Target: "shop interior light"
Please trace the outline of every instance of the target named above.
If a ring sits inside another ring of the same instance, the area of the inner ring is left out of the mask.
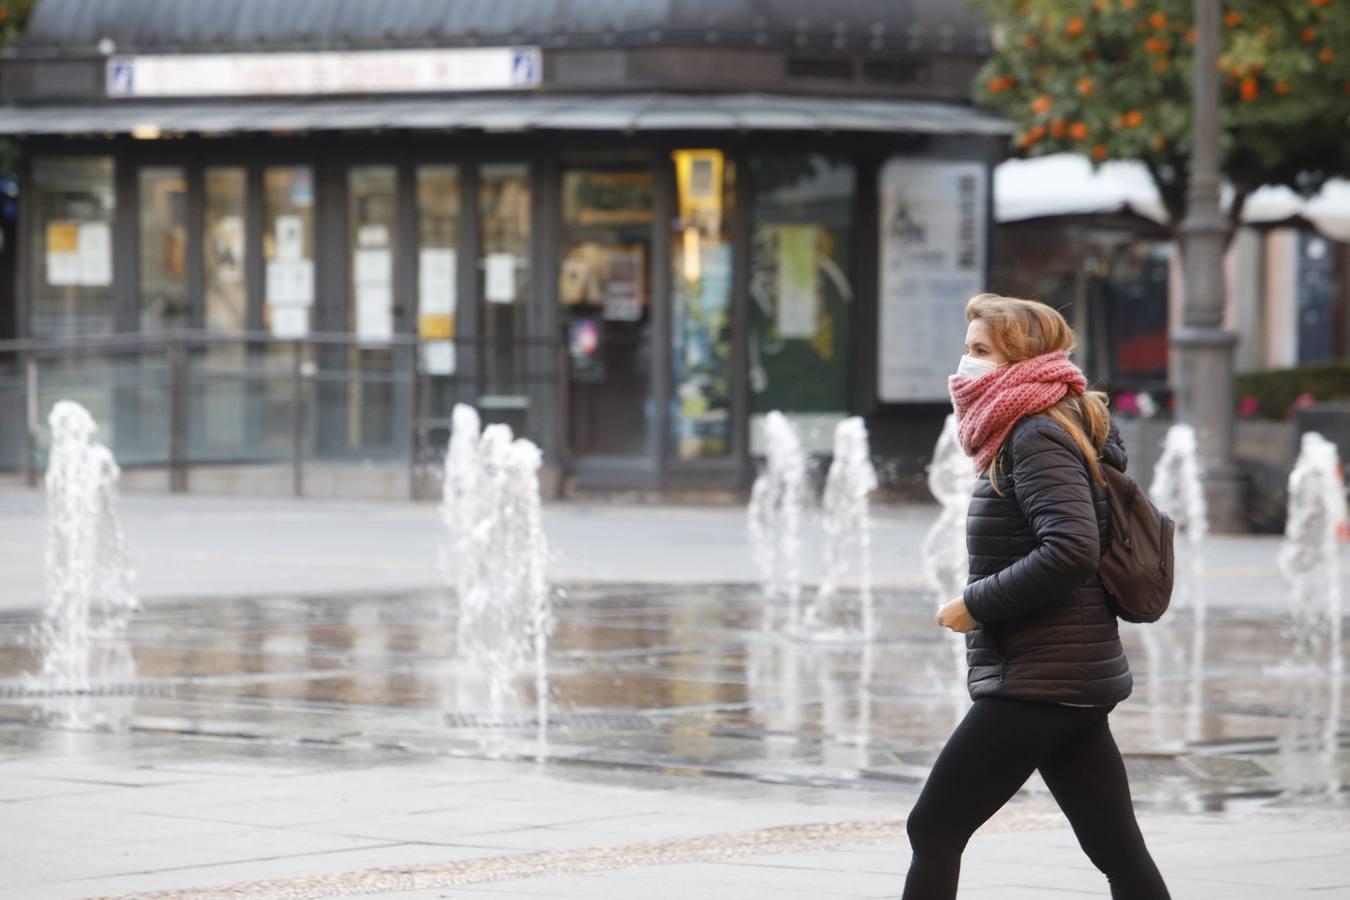
[[[697,282],[701,275],[701,239],[698,227],[690,225],[683,230],[683,274],[686,281]]]
[[[152,123],[136,123],[131,130],[131,134],[134,139],[143,140],[152,140],[159,139],[162,134],[160,126]]]

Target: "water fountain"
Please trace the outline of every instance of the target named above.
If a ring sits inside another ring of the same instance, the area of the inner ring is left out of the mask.
[[[1347,505],[1336,446],[1314,432],[1302,436],[1299,458],[1289,479],[1289,501],[1286,535],[1278,555],[1278,564],[1288,586],[1293,652],[1285,673],[1307,683],[1309,691],[1325,688],[1328,692],[1322,741],[1325,752],[1334,752],[1340,719],[1343,673],[1341,556],[1337,535],[1338,525],[1346,519]],[[1305,696],[1299,706],[1306,709],[1315,706]]]
[[[1203,586],[1204,564],[1202,549],[1208,530],[1207,511],[1196,435],[1192,426],[1180,422],[1169,427],[1149,490],[1150,496],[1156,505],[1171,516],[1177,525],[1174,595],[1169,615],[1156,625],[1143,629],[1143,642],[1150,661],[1150,691],[1154,693],[1153,709],[1158,712],[1164,706],[1156,693],[1162,690],[1164,669],[1174,664],[1187,671],[1187,738],[1193,740],[1199,737],[1207,623],[1207,610]],[[1186,622],[1177,611],[1189,611],[1189,642],[1177,630]],[[1154,722],[1155,739],[1166,743],[1162,722]]]
[[[460,404],[453,409],[451,434],[445,459],[441,511],[442,521],[447,539],[441,545],[440,563],[445,580],[454,588],[454,597],[461,598],[473,590],[480,582],[472,568],[475,563],[473,541],[475,526],[478,522],[482,499],[479,488],[483,471],[479,451],[481,424],[477,411],[468,405]]]
[[[546,733],[548,693],[547,646],[554,622],[550,592],[546,580],[547,544],[542,527],[539,476],[542,459],[538,447],[525,439],[514,439],[507,425],[491,425],[481,431],[477,412],[462,404],[454,409],[452,434],[446,460],[442,516],[445,533],[443,564],[457,603],[456,641],[461,685],[466,687],[478,677],[486,680],[481,693],[463,692],[466,703],[486,703],[486,722],[501,725],[509,720],[508,709],[523,702],[522,680],[528,678],[533,688],[535,723],[542,741]]]
[[[43,660],[38,679],[42,687],[55,693],[89,693],[92,675],[103,676],[111,667],[126,675],[125,633],[130,615],[138,608],[119,515],[117,486],[120,471],[109,449],[93,439],[98,427],[85,408],[69,400],[56,403],[49,416],[52,440],[45,482],[48,519],[46,570],[48,604],[38,635]]]
[[[920,554],[923,578],[932,589],[938,607],[962,593],[968,581],[969,559],[966,541],[966,523],[969,507],[978,479],[971,460],[960,446],[955,415],[949,415],[934,450],[933,459],[928,468],[928,484],[930,491],[942,506],[939,517],[929,529],[921,543]],[[947,631],[956,677],[955,684],[961,698],[965,698],[966,651],[964,636]]]
[[[805,493],[806,461],[796,430],[782,413],[776,411],[768,414],[765,425],[766,457],[765,467],[753,485],[748,513],[750,537],[754,561],[759,572],[765,603],[764,628],[772,628],[779,624],[788,633],[798,633],[802,623],[801,598],[802,594],[801,543],[800,532]]]
[[[805,616],[807,628],[818,636],[847,635],[851,630],[866,639],[875,635],[875,615],[872,585],[870,496],[879,482],[870,458],[867,428],[861,418],[852,417],[836,426],[832,462],[826,480],[822,502],[823,516],[825,573],[811,607]],[[858,583],[856,607],[851,609],[842,602],[839,589],[852,572]]]

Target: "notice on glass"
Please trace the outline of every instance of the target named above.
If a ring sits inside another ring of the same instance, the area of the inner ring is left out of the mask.
[[[425,341],[450,341],[454,336],[454,310],[456,299],[456,254],[452,248],[422,248],[419,253],[419,281],[418,334]],[[449,374],[437,371],[431,374]],[[453,357],[453,345],[450,351]]]
[[[307,307],[313,304],[314,296],[314,273],[312,260],[273,260],[268,263],[266,269],[266,295],[268,303],[277,306],[294,306]]]
[[[454,249],[444,248],[422,248],[419,253],[419,310],[424,315],[449,315],[453,313],[456,299],[456,253]]]
[[[76,286],[103,287],[112,284],[112,251],[111,228],[107,222],[52,222],[47,227],[46,269],[47,283],[52,286]]]
[[[425,373],[432,375],[454,375],[456,362],[455,345],[449,340],[425,341],[420,346],[422,368]]]
[[[362,247],[389,247],[389,235],[388,228],[381,224],[361,225],[357,231],[357,246]]]
[[[110,226],[103,222],[82,223],[79,229],[78,249],[79,261],[79,283],[85,286],[106,286],[112,284],[112,243]]]
[[[271,332],[274,337],[283,339],[300,338],[305,337],[309,332],[309,308],[305,306],[291,305],[293,306],[275,306],[270,309],[270,316]]]
[[[633,322],[642,318],[641,267],[641,253],[636,250],[612,248],[607,253],[606,266],[607,270],[604,315],[607,320]]]
[[[237,284],[243,281],[244,233],[243,217],[236,215],[224,215],[208,228],[206,255],[206,263],[215,280],[222,284]]]
[[[819,296],[817,290],[817,227],[813,225],[783,225],[777,227],[777,325],[780,336],[784,338],[813,339],[817,336],[819,324]]]
[[[392,282],[392,255],[388,249],[358,249],[355,254],[355,280],[358,286],[364,285],[387,286]]]
[[[516,302],[516,260],[514,255],[509,253],[491,253],[486,257],[485,288],[486,299],[490,302],[507,304]]]
[[[50,222],[47,227],[46,239],[46,279],[49,286],[66,286],[80,284],[78,248],[80,224],[73,222]]]
[[[358,290],[356,328],[358,341],[364,345],[375,345],[388,343],[393,335],[392,309],[391,298],[388,289],[366,288]]]
[[[878,395],[883,402],[929,402],[949,400],[947,377],[954,370],[967,326],[963,312],[968,298],[984,289],[988,206],[986,167],[980,163],[894,158],[884,165],[879,183],[881,219],[879,257]]]
[[[290,261],[299,260],[304,256],[303,236],[304,230],[302,217],[295,215],[281,215],[276,218],[274,227],[277,259]]]

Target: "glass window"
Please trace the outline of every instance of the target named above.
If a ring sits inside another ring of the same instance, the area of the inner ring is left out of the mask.
[[[190,324],[186,283],[187,230],[186,225],[186,183],[183,169],[174,167],[141,168],[139,175],[140,324],[143,332],[186,327]]]
[[[460,220],[460,184],[458,168],[450,166],[423,166],[416,173],[418,246],[417,269],[417,331],[421,340],[422,370],[431,377],[427,399],[429,414],[434,418],[449,417],[453,400],[452,386],[447,376],[454,374],[456,366],[455,346],[457,291],[457,249]]]
[[[559,295],[568,351],[567,441],[575,455],[634,456],[647,453],[651,417],[652,329],[649,252],[653,217],[653,171],[649,157],[627,155],[567,169],[563,175],[563,253],[559,276]]]
[[[479,199],[479,236],[478,287],[480,302],[480,329],[482,340],[482,390],[485,406],[508,397],[523,401],[527,387],[524,381],[525,348],[521,342],[527,333],[526,318],[529,291],[530,191],[528,168],[524,165],[491,165],[481,168]]]
[[[833,427],[847,414],[850,318],[853,303],[849,258],[855,175],[852,163],[815,154],[758,157],[750,165],[755,197],[752,213],[752,233],[749,382],[753,453],[763,452],[760,437],[764,415],[777,409],[789,414],[797,424],[807,452],[831,452]]]
[[[32,167],[32,294],[31,334],[40,337],[112,332],[114,328],[112,229],[115,201],[113,160],[107,157],[38,158]]]
[[[730,452],[730,428],[732,249],[729,227],[734,186],[734,169],[719,150],[683,150],[673,153],[679,204],[679,219],[674,230],[672,252],[672,434],[672,453],[678,459],[724,457]]]
[[[208,330],[226,332],[242,332],[247,328],[246,272],[245,209],[246,179],[244,168],[207,168],[204,177],[205,208],[203,238],[203,254],[205,274],[205,325]]]
[[[308,334],[312,325],[311,315],[314,299],[313,207],[314,193],[312,170],[306,166],[268,167],[264,173],[264,219],[263,248],[265,265],[264,324],[276,338],[299,337]]]

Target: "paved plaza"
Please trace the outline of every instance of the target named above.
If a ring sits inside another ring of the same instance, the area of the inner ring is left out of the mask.
[[[559,621],[550,652],[546,730],[526,705],[516,720],[486,720],[476,673],[454,663],[454,611],[439,586],[435,505],[127,496],[123,525],[144,604],[121,646],[103,648],[105,665],[92,696],[54,696],[22,677],[37,666],[31,635],[41,610],[44,527],[40,496],[15,487],[0,494],[0,814],[0,895],[9,898],[170,897],[898,898],[909,858],[903,822],[940,744],[966,707],[953,642],[931,623],[936,598],[921,585],[917,547],[937,509],[917,506],[880,509],[875,538],[880,638],[871,643],[790,640],[765,629],[740,508],[562,504],[546,508]],[[1130,771],[1142,825],[1175,898],[1350,898],[1350,768],[1340,686],[1292,647],[1273,538],[1212,538],[1204,549],[1204,576],[1163,626],[1125,629],[1138,688],[1111,718]],[[1036,778],[976,836],[966,855],[961,896],[1016,899],[1108,896],[1045,788]],[[821,575],[813,522],[803,563],[809,582]],[[74,715],[90,728],[54,727]]]

